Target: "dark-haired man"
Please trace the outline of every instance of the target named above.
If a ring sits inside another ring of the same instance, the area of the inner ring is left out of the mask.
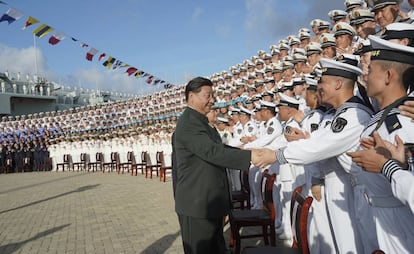
[[[230,202],[229,187],[226,174],[226,168],[248,169],[251,161],[259,161],[259,152],[242,150],[224,145],[217,130],[211,127],[206,116],[210,111],[214,101],[212,83],[209,79],[198,77],[190,80],[185,89],[185,96],[188,106],[178,120],[175,132],[174,143],[177,171],[177,180],[175,200],[175,206],[178,216],[185,253],[225,253],[225,243],[223,235],[223,219],[228,213],[230,209]]]

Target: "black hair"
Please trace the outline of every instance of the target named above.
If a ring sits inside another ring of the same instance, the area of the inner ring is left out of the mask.
[[[188,102],[189,92],[192,92],[197,93],[201,91],[201,87],[205,86],[209,86],[212,87],[213,85],[213,83],[209,79],[201,77],[197,77],[189,81],[185,88],[185,98]]]

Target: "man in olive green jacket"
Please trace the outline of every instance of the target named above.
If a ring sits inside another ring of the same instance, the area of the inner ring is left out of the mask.
[[[228,213],[230,209],[230,196],[228,182],[225,168],[248,169],[251,161],[259,156],[257,151],[242,150],[224,145],[216,129],[210,126],[206,116],[214,102],[211,80],[199,77],[192,80],[186,85],[185,95],[188,106],[180,117],[175,130],[174,145],[177,167],[177,180],[175,200],[175,205],[179,220],[185,253],[225,253],[226,248],[223,233],[223,219]]]

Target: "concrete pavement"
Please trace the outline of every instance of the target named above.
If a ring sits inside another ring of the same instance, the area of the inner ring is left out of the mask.
[[[183,253],[178,221],[174,208],[172,193],[171,178],[165,183],[160,182],[157,178],[147,180],[143,175],[133,176],[126,174],[91,172],[69,172],[42,172],[7,174],[0,174],[0,254],[21,253],[42,254],[46,253],[85,254],[95,253],[99,254],[108,253],[124,254],[135,253]],[[243,245],[262,245],[261,239],[253,239],[244,241]],[[225,228],[225,236],[227,241],[229,234],[228,224]]]

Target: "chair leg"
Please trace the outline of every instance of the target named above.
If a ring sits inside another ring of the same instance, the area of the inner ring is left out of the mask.
[[[263,225],[262,227],[262,231],[265,245],[269,245],[268,232],[268,230],[267,225]]]
[[[275,228],[274,223],[270,225],[270,242],[271,246],[276,246],[276,239]]]

